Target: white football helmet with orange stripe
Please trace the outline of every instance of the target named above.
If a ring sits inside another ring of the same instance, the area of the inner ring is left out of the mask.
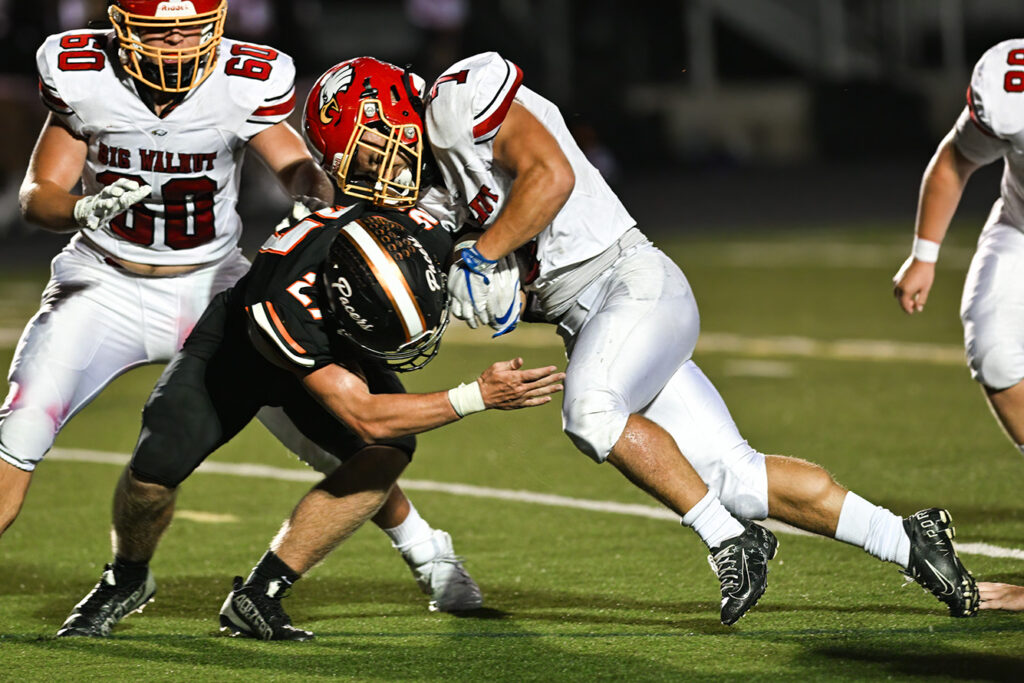
[[[227,7],[227,0],[113,0],[108,9],[108,15],[118,37],[122,66],[132,76],[152,89],[173,93],[187,92],[201,83],[212,73],[223,33]],[[155,47],[144,42],[144,34],[176,30],[186,33],[199,31],[199,42],[196,46],[167,48]]]
[[[448,293],[445,275],[434,259],[401,223],[383,214],[367,214],[342,227],[330,245],[322,276],[331,311],[341,335],[365,354],[383,360],[394,370],[404,372],[421,368],[437,354],[443,333],[448,323]]]

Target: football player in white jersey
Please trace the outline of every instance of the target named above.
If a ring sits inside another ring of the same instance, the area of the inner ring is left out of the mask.
[[[499,335],[511,330],[518,319],[518,277],[507,278],[510,254],[535,240],[537,277],[524,277],[541,320],[557,325],[569,358],[562,413],[564,430],[577,448],[598,462],[612,462],[629,480],[681,516],[707,544],[722,588],[721,620],[731,625],[755,603],[766,587],[767,564],[778,544],[772,533],[750,521],[770,517],[859,546],[880,559],[893,562],[947,604],[953,617],[974,615],[978,603],[976,583],[956,556],[949,513],[934,507],[903,519],[839,486],[823,468],[803,460],[759,453],[742,438],[719,394],[691,358],[700,329],[695,299],[683,273],[640,232],[625,208],[575,144],[557,107],[523,85],[521,69],[494,52],[463,59],[441,74],[427,94],[423,118],[388,122],[378,115],[379,92],[361,71],[372,72],[370,57],[350,60],[332,68],[313,86],[320,110],[307,109],[304,133],[339,187],[362,184],[372,199],[383,206],[416,202],[422,173],[418,138],[423,129],[446,191],[465,221],[483,235],[459,247],[449,277],[452,313],[472,324],[489,323]],[[333,120],[334,111],[360,112],[347,124]]]
[[[51,111],[33,153],[20,196],[24,217],[50,231],[73,234],[68,246],[55,258],[39,312],[25,328],[9,372],[10,390],[0,410],[0,534],[16,519],[34,471],[62,427],[119,374],[142,364],[167,362],[178,350],[212,297],[232,284],[250,268],[237,245],[242,227],[236,206],[242,161],[247,148],[262,158],[297,202],[322,207],[333,202],[334,188],[286,119],[295,106],[294,67],[291,57],[272,48],[223,38],[226,0],[167,2],[156,0],[117,0],[108,7],[113,30],[76,30],[48,37],[37,53],[40,96]],[[431,528],[397,486],[375,519],[404,557],[434,608],[448,611],[480,607],[480,592],[455,556],[448,533]],[[340,463],[304,438],[280,410],[266,409],[259,416],[280,440],[314,468],[327,473]],[[71,192],[80,179],[83,195]]]
[[[968,365],[975,380],[979,382],[1000,424],[1018,449],[1024,454],[1024,286],[1018,273],[1024,266],[1024,38],[1001,42],[985,52],[975,66],[967,92],[967,103],[951,130],[941,141],[924,174],[921,185],[912,253],[894,277],[894,293],[902,309],[910,315],[924,310],[935,276],[935,268],[940,248],[968,180],[976,169],[1002,158],[1004,162],[1000,196],[994,203],[979,237],[977,249],[967,275],[960,307]]]

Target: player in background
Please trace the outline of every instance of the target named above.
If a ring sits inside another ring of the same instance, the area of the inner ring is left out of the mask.
[[[303,498],[246,581],[238,577],[221,610],[221,626],[237,634],[267,640],[308,640],[313,633],[293,627],[280,602],[289,587],[378,511],[413,454],[416,434],[489,408],[509,409],[546,404],[564,376],[551,367],[521,371],[522,359],[494,364],[471,383],[431,394],[405,394],[393,371],[411,371],[422,367],[436,355],[448,318],[444,271],[426,246],[433,235],[400,211],[364,211],[365,204],[321,210],[267,240],[245,278],[214,299],[182,348],[168,366],[146,404],[139,441],[114,495],[114,552],[123,567],[118,577],[109,564],[96,588],[79,603],[57,634],[61,636],[106,636],[121,617],[144,606],[156,589],[148,564],[172,516],[177,488],[208,455],[232,438],[264,405],[280,405],[304,436],[337,459],[340,465]]]
[[[440,76],[426,95],[425,133],[449,200],[471,226],[484,232],[477,241],[462,242],[449,275],[452,313],[472,324],[490,324],[498,334],[509,333],[519,319],[519,272],[509,260],[514,251],[534,241],[536,259],[524,269],[538,319],[557,325],[569,358],[562,411],[564,430],[577,448],[598,462],[611,462],[629,480],[675,512],[706,542],[722,589],[721,620],[733,624],[756,602],[766,587],[767,564],[778,544],[772,533],[748,520],[774,517],[798,527],[859,546],[881,560],[893,562],[947,605],[952,616],[970,616],[977,610],[977,586],[955,553],[950,515],[937,507],[901,518],[842,487],[821,467],[799,459],[759,453],[742,438],[719,393],[691,359],[700,328],[694,296],[681,270],[650,242],[572,139],[557,107],[523,85],[519,67],[493,52],[461,60]],[[418,172],[419,91],[407,72],[370,58],[357,58],[334,66],[318,79],[307,101],[304,134],[340,188],[359,184],[381,206],[415,202],[426,177]],[[378,103],[384,95],[411,102],[402,120],[381,120]],[[390,80],[375,81],[374,75],[390,70]]]
[[[20,195],[24,218],[50,231],[74,235],[55,260],[39,311],[25,327],[9,373],[10,390],[0,410],[0,534],[16,519],[34,471],[63,426],[121,373],[143,364],[167,362],[181,345],[212,297],[238,280],[250,267],[237,245],[242,227],[236,207],[241,166],[246,150],[252,150],[267,164],[303,213],[333,203],[335,190],[286,119],[295,107],[294,66],[290,56],[267,46],[242,43],[222,37],[227,2],[216,0],[168,3],[154,0],[117,0],[108,7],[113,30],[76,30],[48,37],[37,53],[40,95],[50,112],[33,153]],[[399,550],[434,608],[447,611],[480,607],[481,593],[456,557],[448,533],[431,528],[397,486],[374,520]],[[320,472],[338,463],[307,442],[280,411],[267,409],[259,416],[281,441]],[[71,192],[81,179],[83,195]]]
[[[1018,274],[1024,266],[1024,126],[1024,38],[1001,42],[985,52],[975,66],[967,92],[967,104],[948,134],[943,138],[925,171],[920,190],[912,253],[894,277],[894,293],[902,310],[911,315],[924,311],[935,277],[935,270],[940,248],[970,175],[980,167],[1003,158],[1004,166],[1000,191],[981,232],[964,286],[960,310],[963,326],[967,360],[972,377],[979,382],[996,418],[1018,450],[1024,453],[1024,283]]]

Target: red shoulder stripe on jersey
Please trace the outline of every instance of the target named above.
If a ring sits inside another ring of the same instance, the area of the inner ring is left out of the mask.
[[[985,135],[992,137],[997,137],[994,132],[984,123],[980,119],[976,112],[973,92],[971,86],[968,86],[966,94],[967,104],[971,120]]]
[[[39,80],[38,88],[40,95],[47,104],[66,109],[70,109],[70,107],[61,99],[54,94],[49,87],[45,85],[41,78]]]
[[[290,113],[294,108],[296,97],[294,90],[290,97],[285,101],[275,105],[260,107],[253,112],[253,116],[275,116]]]
[[[490,117],[473,127],[473,132],[474,138],[480,138],[492,132],[501,125],[508,111],[522,81],[522,72],[518,65],[509,62],[516,72],[513,84],[509,88],[503,100],[500,105]]]
[[[269,314],[272,322],[280,335],[293,350],[301,354],[307,354],[306,350],[293,339],[284,326],[271,302],[267,301],[265,306]]]

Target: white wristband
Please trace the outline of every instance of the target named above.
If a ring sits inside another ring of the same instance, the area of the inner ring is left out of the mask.
[[[486,409],[479,384],[478,382],[474,381],[468,385],[464,383],[448,391],[448,398],[455,412],[461,417],[465,416],[472,413],[480,412]]]
[[[913,243],[912,252],[913,258],[919,261],[930,263],[937,263],[940,247],[940,243],[921,238],[915,235]]]

